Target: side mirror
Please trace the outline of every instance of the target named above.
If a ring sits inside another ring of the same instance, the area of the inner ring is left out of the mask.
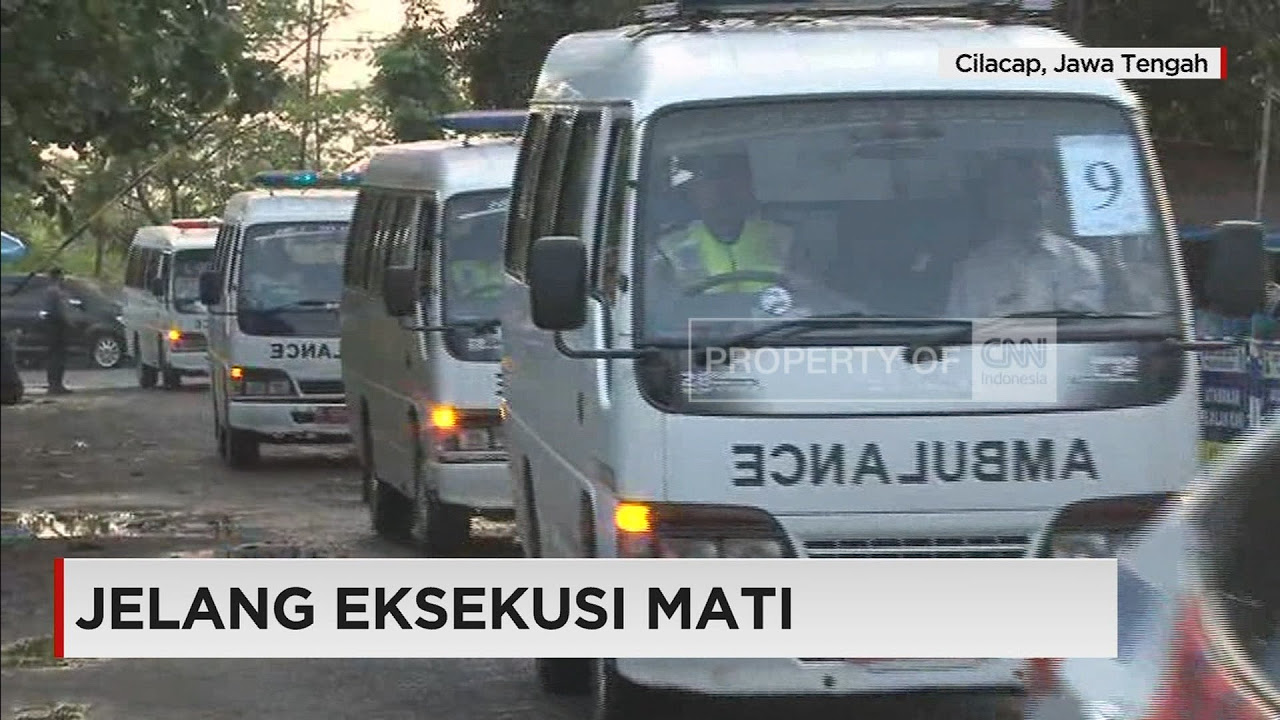
[[[587,292],[586,283],[586,247],[580,238],[569,236],[547,236],[537,239],[531,248],[527,271],[533,323],[540,329],[554,331],[576,330],[585,324]]]
[[[385,272],[383,284],[383,296],[384,306],[388,314],[394,317],[404,317],[409,315],[413,312],[418,296],[418,287],[416,274],[414,268],[405,266],[389,267]]]
[[[164,294],[164,280],[161,278],[152,278],[148,284],[149,289],[152,294],[158,297],[162,297]]]
[[[199,292],[200,302],[207,307],[211,307],[220,303],[222,299],[221,277],[216,273],[211,271],[205,271],[200,274],[199,279]]]
[[[1204,283],[1204,309],[1229,318],[1249,318],[1264,307],[1267,276],[1263,226],[1259,223],[1246,221],[1226,221],[1218,225],[1209,241],[1210,245]]]

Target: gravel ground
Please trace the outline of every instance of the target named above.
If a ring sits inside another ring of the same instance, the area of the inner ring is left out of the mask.
[[[0,520],[4,528],[0,557],[0,640],[4,644],[2,717],[27,720],[137,720],[375,718],[570,720],[588,718],[585,700],[544,697],[533,683],[531,662],[519,660],[117,660],[55,666],[48,654],[52,603],[52,560],[56,557],[162,557],[176,554],[307,555],[347,557],[404,557],[410,552],[373,537],[359,494],[358,473],[347,449],[266,449],[261,469],[242,473],[225,469],[214,454],[208,393],[201,385],[170,391],[131,389],[131,369],[69,375],[75,395],[49,399],[37,391],[26,404],[3,408]],[[1012,699],[980,696],[916,697],[877,701],[777,701],[747,705],[680,697],[653,717],[903,720],[1010,720],[1022,716]],[[481,523],[476,554],[515,556],[519,551],[509,524]]]

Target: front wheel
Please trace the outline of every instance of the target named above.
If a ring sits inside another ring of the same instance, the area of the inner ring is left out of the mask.
[[[425,460],[420,446],[415,446],[413,470],[414,474],[415,494],[413,505],[414,514],[410,536],[428,557],[439,557],[455,555],[467,545],[470,539],[470,508],[443,503],[431,495],[424,477]]]
[[[101,369],[113,369],[120,366],[125,355],[122,339],[110,334],[103,334],[97,336],[92,340],[90,358],[96,368]]]
[[[233,469],[247,469],[256,465],[260,458],[260,442],[257,436],[248,431],[238,429],[227,426],[223,426],[222,432],[225,451],[224,457]]]
[[[590,674],[592,702],[592,720],[636,720],[651,717],[648,701],[652,699],[646,690],[618,674],[613,659],[596,659],[591,661],[592,670]]]

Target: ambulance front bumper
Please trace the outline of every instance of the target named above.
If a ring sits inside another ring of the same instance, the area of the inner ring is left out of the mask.
[[[1013,659],[963,660],[897,660],[891,661],[767,659],[619,659],[614,661],[619,674],[636,684],[650,688],[729,697],[815,695],[857,695],[939,691],[986,691],[1014,696],[1021,693],[1023,682],[1019,674],[1023,663]]]
[[[264,441],[278,443],[341,443],[350,441],[350,430],[345,418],[346,407],[344,402],[283,402],[231,401],[228,410],[228,422],[232,428],[254,432]]]
[[[514,507],[510,473],[504,452],[493,452],[488,457],[472,462],[449,462],[433,461],[428,463],[427,471],[433,480],[438,498],[445,503],[486,511],[507,511]]]
[[[188,352],[170,351],[165,361],[170,368],[189,376],[207,376],[209,372],[209,360],[206,351],[192,351]]]

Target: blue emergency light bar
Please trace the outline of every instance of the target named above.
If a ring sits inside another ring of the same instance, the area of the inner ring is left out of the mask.
[[[252,181],[255,186],[267,189],[325,189],[358,187],[363,175],[355,171],[346,171],[338,174],[304,170],[297,171],[264,171],[254,175]]]
[[[874,14],[879,13],[908,14],[920,12],[980,12],[986,10],[1008,10],[1030,13],[1047,13],[1052,11],[1053,0],[797,0],[790,2],[775,0],[677,0],[673,1],[641,7],[641,16],[650,21],[678,17],[800,14],[807,13],[834,14]]]
[[[438,117],[435,122],[440,128],[459,134],[493,134],[516,135],[522,133],[527,115],[527,110],[476,110],[456,112]]]

